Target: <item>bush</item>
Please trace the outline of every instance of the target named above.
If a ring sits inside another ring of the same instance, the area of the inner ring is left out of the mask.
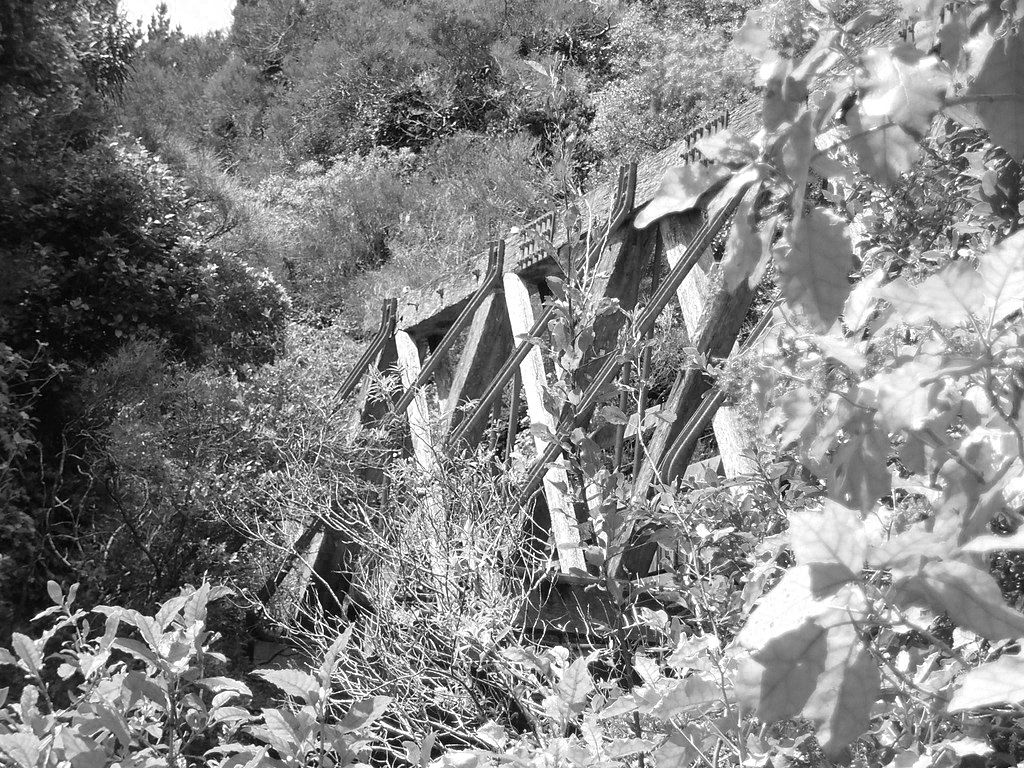
[[[204,583],[198,588],[186,588],[149,615],[115,606],[99,606],[91,610],[76,605],[77,584],[66,593],[52,580],[46,586],[53,605],[38,616],[50,625],[35,638],[14,632],[10,650],[0,647],[0,664],[21,694],[17,703],[7,701],[8,687],[0,690],[0,749],[6,764],[26,768],[41,766],[165,765],[252,766],[344,766],[368,759],[368,729],[388,705],[382,697],[359,701],[339,700],[331,683],[336,664],[347,652],[348,634],[337,636],[320,663],[310,670],[256,669],[261,686],[254,691],[243,681],[224,676],[225,657],[211,648],[218,638],[206,626],[208,603],[227,597],[230,591]],[[272,706],[270,689],[281,705]]]
[[[254,371],[244,380],[211,368],[196,369],[168,360],[163,348],[148,341],[125,345],[86,377],[80,387],[89,430],[88,473],[103,484],[90,498],[89,513],[75,534],[77,564],[86,589],[128,607],[142,607],[212,573],[248,600],[258,594],[289,551],[294,538],[312,520],[329,516],[350,483],[360,450],[353,443],[347,412],[333,399],[335,383],[342,378],[357,349],[333,327],[317,331],[296,324],[289,329],[286,354],[277,362]],[[245,627],[232,627],[233,638],[244,635]]]
[[[129,337],[145,337],[162,340],[171,354],[192,361],[208,360],[230,366],[270,361],[278,345],[288,305],[285,295],[269,278],[255,275],[234,259],[203,244],[203,233],[189,221],[196,203],[166,167],[135,144],[119,139],[80,154],[71,154],[65,167],[45,169],[35,184],[20,190],[0,222],[8,234],[8,255],[14,265],[20,291],[10,297],[8,335],[17,350],[31,349],[40,342],[55,359],[88,363],[103,358]]]

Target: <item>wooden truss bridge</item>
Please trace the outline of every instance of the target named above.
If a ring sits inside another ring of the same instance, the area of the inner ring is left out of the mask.
[[[623,309],[636,315],[633,333],[649,335],[666,306],[678,302],[691,346],[708,357],[729,357],[752,302],[753,290],[745,285],[732,292],[725,289],[715,266],[712,247],[722,242],[737,207],[751,188],[720,173],[692,209],[663,218],[642,230],[633,225],[637,214],[654,196],[668,168],[707,162],[695,146],[701,137],[730,125],[727,114],[703,126],[660,155],[619,169],[617,183],[596,190],[580,203],[580,210],[607,213],[573,232],[558,213],[542,216],[423,288],[384,301],[379,329],[340,387],[341,398],[351,402],[363,427],[377,425],[389,410],[408,415],[410,457],[427,473],[436,469],[437,457],[477,445],[508,390],[511,403],[510,446],[523,396],[530,424],[545,426],[549,434],[566,435],[576,428],[587,429],[595,408],[619,377],[630,375],[614,350],[623,320],[606,317],[597,320],[583,397],[571,416],[550,412],[544,401],[550,373],[535,339],[547,333],[555,310],[544,302],[549,277],[566,278],[571,255],[590,270],[592,299],[616,299]],[[657,406],[666,416],[644,438],[646,450],[635,450],[631,469],[635,495],[644,497],[657,479],[670,483],[685,475],[699,438],[713,425],[719,451],[718,464],[727,477],[751,470],[747,443],[722,395],[699,369],[681,370],[663,403],[648,403],[647,370],[632,371],[639,395],[635,404],[642,423],[644,410]],[[586,518],[586,489],[573,490],[560,442],[546,440],[534,429],[537,454],[520,497],[532,510],[534,522],[547,529],[558,568],[544,600],[558,602],[557,614],[575,600],[577,612],[597,609],[578,605],[582,587],[597,577],[587,569],[579,523]],[[325,530],[311,568],[319,583],[335,585],[344,566],[342,532]],[[641,578],[652,570],[652,550],[639,545],[612,565],[625,578]],[[371,380],[398,373],[402,387],[389,404],[371,398]],[[608,463],[621,465],[626,436],[621,426],[606,442]],[[749,135],[757,115],[733,117],[733,128]],[[647,350],[641,369],[650,365]]]

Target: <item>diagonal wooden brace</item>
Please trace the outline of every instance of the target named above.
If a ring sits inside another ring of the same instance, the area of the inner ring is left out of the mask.
[[[379,329],[364,352],[354,365],[347,376],[338,389],[337,396],[342,403],[352,394],[370,365],[379,354],[389,339],[394,335],[397,316],[397,299],[389,298],[382,303],[382,315]],[[340,406],[340,401],[335,407],[335,413]]]
[[[447,332],[424,363],[418,376],[405,390],[395,407],[397,413],[404,413],[416,396],[416,391],[428,382],[435,371],[484,300],[499,284],[502,272],[505,249],[504,240],[490,246],[487,269],[479,287]]]

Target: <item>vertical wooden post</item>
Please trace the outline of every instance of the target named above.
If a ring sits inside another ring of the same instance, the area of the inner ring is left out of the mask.
[[[448,593],[449,571],[444,549],[447,538],[445,531],[447,523],[441,488],[436,481],[431,481],[424,496],[422,510],[423,522],[427,528],[424,532],[424,539],[427,546],[431,571],[436,581],[434,587],[442,593]],[[426,393],[422,390],[416,392],[407,412],[413,457],[418,469],[424,476],[435,478],[439,469],[432,433],[431,422]],[[398,330],[395,335],[399,371],[403,387],[408,389],[420,375],[422,359],[420,347],[407,331]]]
[[[432,471],[436,465],[426,393],[421,390],[416,393],[407,413],[414,459],[422,472]],[[400,330],[395,333],[399,372],[403,387],[409,388],[419,375],[421,370],[421,354],[418,344],[407,332]]]
[[[475,314],[459,359],[455,368],[444,405],[442,420],[442,433],[446,436],[459,425],[464,415],[458,409],[468,401],[478,398],[501,367],[513,348],[512,335],[503,295],[500,291],[495,291],[486,297]],[[466,436],[467,443],[474,444],[479,440],[483,430],[482,426]]]
[[[579,530],[568,492],[569,488],[564,459],[560,459],[544,476],[544,489],[550,511],[552,531],[559,560],[560,569],[564,574],[574,570],[586,571],[586,564],[580,544]],[[521,365],[520,369],[530,423],[546,426],[553,435],[557,427],[555,416],[549,411],[544,402],[544,388],[546,380],[543,358],[538,347],[530,352]],[[503,278],[509,321],[516,344],[523,340],[536,321],[537,311],[531,298],[531,290],[517,274],[507,273]],[[547,443],[542,437],[534,435],[538,453],[543,451]]]
[[[756,471],[756,464],[750,457],[752,447],[734,409],[726,406],[718,409],[713,419],[713,426],[725,474],[728,478]],[[711,286],[703,265],[698,263],[690,272],[677,291],[678,298],[688,336],[694,340],[699,334],[702,317],[710,302]],[[660,230],[665,249],[666,258],[670,269],[678,262],[700,225],[693,216],[674,216],[661,220]]]

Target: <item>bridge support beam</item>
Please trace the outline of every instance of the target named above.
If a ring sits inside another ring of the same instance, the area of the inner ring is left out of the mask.
[[[559,560],[559,567],[563,573],[586,571],[586,564],[580,544],[580,534],[570,493],[570,487],[564,459],[560,459],[546,472],[543,484],[551,519],[551,528]],[[542,354],[539,348],[535,348],[526,357],[520,367],[522,381],[530,423],[544,425],[553,435],[557,429],[556,418],[548,409],[544,401],[544,391],[546,376]],[[539,309],[539,296],[517,275],[507,272],[503,278],[509,323],[516,343],[524,339],[536,321]],[[543,452],[548,442],[535,433],[535,441],[538,453]]]

